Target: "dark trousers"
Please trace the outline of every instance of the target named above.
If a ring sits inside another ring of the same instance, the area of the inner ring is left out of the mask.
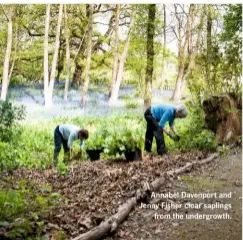
[[[65,153],[69,151],[69,149],[67,145],[67,142],[63,137],[59,130],[59,126],[58,125],[55,129],[54,134],[54,141],[55,147],[54,151],[55,153],[59,153],[61,149],[61,145],[63,145],[64,151]]]
[[[165,145],[163,131],[162,129],[152,115],[151,111],[151,107],[145,111],[144,116],[147,122],[147,127],[145,137],[145,150],[149,152],[151,152],[152,145],[153,141],[153,137],[155,137],[156,141],[157,149],[157,153],[161,155],[166,154],[166,150]]]

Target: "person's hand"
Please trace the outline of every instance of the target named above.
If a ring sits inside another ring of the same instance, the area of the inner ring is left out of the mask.
[[[173,135],[170,133],[166,134],[172,139],[174,139]]]
[[[175,139],[175,141],[179,141],[180,139],[180,135],[179,137],[178,133],[175,133],[174,141]]]

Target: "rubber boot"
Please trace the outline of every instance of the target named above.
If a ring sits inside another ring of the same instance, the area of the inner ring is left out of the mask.
[[[54,152],[53,159],[54,166],[57,166],[58,162],[58,157],[59,153],[58,152]]]

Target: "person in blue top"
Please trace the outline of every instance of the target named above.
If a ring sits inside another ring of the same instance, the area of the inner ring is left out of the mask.
[[[145,149],[147,152],[151,152],[153,137],[155,137],[156,141],[157,149],[157,153],[161,155],[165,155],[167,154],[164,140],[164,134],[162,133],[165,133],[171,138],[175,140],[180,140],[180,136],[178,134],[174,125],[174,119],[177,118],[184,118],[186,117],[188,112],[187,111],[186,107],[183,105],[176,106],[167,104],[160,104],[162,105],[157,105],[149,107],[146,111],[145,110],[144,116],[147,122],[147,127],[145,137]],[[175,136],[172,135],[165,127],[166,122],[168,122],[171,129]]]
[[[65,163],[67,159],[67,155],[71,150],[72,152],[72,145],[73,141],[78,140],[80,140],[80,147],[82,150],[83,144],[83,140],[87,139],[89,135],[88,131],[77,126],[72,124],[61,124],[56,127],[54,133],[54,141],[55,145],[53,161],[56,166],[58,162],[58,156],[61,149],[61,145],[63,145],[65,156],[64,161]]]

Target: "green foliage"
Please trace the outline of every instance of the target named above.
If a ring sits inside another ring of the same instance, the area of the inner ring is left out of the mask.
[[[237,4],[233,5],[228,5],[227,13],[224,17],[224,30],[219,39],[225,44],[225,49],[224,58],[222,62],[222,68],[224,83],[230,90],[235,92],[241,94],[242,90],[240,76],[242,76],[242,4]]]
[[[68,168],[63,162],[59,161],[57,167],[58,170],[60,174],[65,175],[68,173]]]
[[[9,169],[14,168],[18,165],[16,160],[18,155],[18,150],[16,150],[16,145],[17,145],[22,133],[23,129],[22,127],[18,125],[18,121],[22,120],[25,118],[26,112],[25,107],[23,106],[18,107],[13,105],[11,102],[7,101],[1,101],[0,104],[0,160],[1,158],[0,165],[0,170],[2,170],[6,168]]]
[[[199,101],[211,94],[219,94],[227,92],[235,92],[240,98],[242,93],[242,85],[241,81],[242,71],[242,40],[241,36],[242,30],[242,4],[230,4],[224,7],[228,8],[223,14],[213,6],[211,6],[210,10],[213,17],[212,34],[210,47],[208,48],[205,40],[205,46],[196,56],[195,61],[195,65],[191,70],[188,76],[187,75],[188,86],[191,92]],[[218,21],[219,19],[223,21],[223,29],[220,33],[214,34],[214,22]],[[210,55],[210,58],[207,56]]]
[[[8,142],[1,142],[0,140],[0,171],[2,171],[5,169],[13,169],[17,167],[18,165],[17,161],[16,161],[18,154],[15,148],[14,148],[16,141]]]
[[[144,142],[144,134],[142,130],[144,127],[143,128],[143,123],[138,120],[140,120],[139,118],[133,119],[129,119],[129,118],[125,120],[119,118],[114,121],[114,123],[113,127],[108,130],[108,135],[105,140],[104,146],[105,146],[104,152],[111,156],[117,156],[123,153],[127,150],[136,151],[134,150],[138,148],[142,150]]]
[[[189,115],[185,120],[181,120],[177,119],[176,122],[176,127],[178,131],[181,138],[180,141],[176,142],[168,138],[165,139],[168,143],[168,148],[172,150],[173,149],[178,149],[182,150],[189,149],[200,149],[215,150],[217,146],[217,142],[216,142],[214,133],[208,130],[204,129],[205,122],[204,121],[204,114],[202,109],[198,106],[193,106],[191,102],[187,103],[189,110]]]
[[[107,134],[105,133],[107,132],[106,129],[101,128],[99,129],[98,129],[91,133],[89,138],[86,142],[85,145],[86,149],[93,150],[103,150],[103,146],[104,140]]]
[[[225,157],[229,151],[231,149],[227,146],[223,145],[222,147],[219,147],[219,152],[221,157]]]
[[[107,156],[116,156],[123,153],[127,149],[134,150],[138,148],[142,149],[143,143],[143,134],[141,131],[142,126],[140,122],[139,123],[140,118],[132,119],[131,116],[126,116],[122,117],[118,116],[113,116],[115,117],[104,118],[97,120],[94,127],[93,123],[91,123],[90,128],[91,130],[89,139],[85,142],[86,149],[98,150],[104,150]]]
[[[16,128],[18,121],[22,120],[24,119],[26,114],[26,110],[24,106],[19,106],[21,107],[14,106],[11,102],[7,101],[0,101],[0,140],[3,141],[9,141],[12,137]]]
[[[142,115],[132,115],[116,115],[108,117],[93,117],[63,118],[59,118],[43,123],[23,125],[22,129],[22,133],[17,140],[13,139],[9,143],[0,142],[1,169],[10,169],[18,167],[41,168],[45,168],[52,163],[53,152],[54,148],[53,137],[53,132],[56,126],[62,122],[75,124],[89,131],[89,139],[85,141],[85,149],[102,149],[104,153],[104,157],[120,156],[127,149],[134,150],[137,148],[143,149],[145,130],[146,132],[146,122]],[[175,119],[176,127],[181,137],[180,141],[176,142],[166,137],[166,145],[169,151],[180,149],[208,149],[212,150],[216,148],[215,138],[213,133],[204,129],[204,114],[200,107],[195,106],[189,105],[189,116],[185,119]],[[61,174],[66,174],[68,170],[64,163],[59,161],[58,169]],[[73,143],[74,150],[79,148],[79,141]],[[63,150],[58,158],[62,159]]]
[[[13,239],[18,238],[22,239],[28,236],[35,235],[39,236],[43,227],[45,223],[44,219],[52,209],[53,210],[61,199],[60,193],[53,193],[50,186],[44,186],[39,189],[38,187],[23,180],[13,184],[11,178],[7,178],[5,182],[2,184],[2,188],[0,192],[0,225],[2,229],[6,232],[6,237]]]
[[[126,99],[125,102],[126,109],[127,108],[137,108],[139,104],[137,103],[139,102],[130,99]]]

